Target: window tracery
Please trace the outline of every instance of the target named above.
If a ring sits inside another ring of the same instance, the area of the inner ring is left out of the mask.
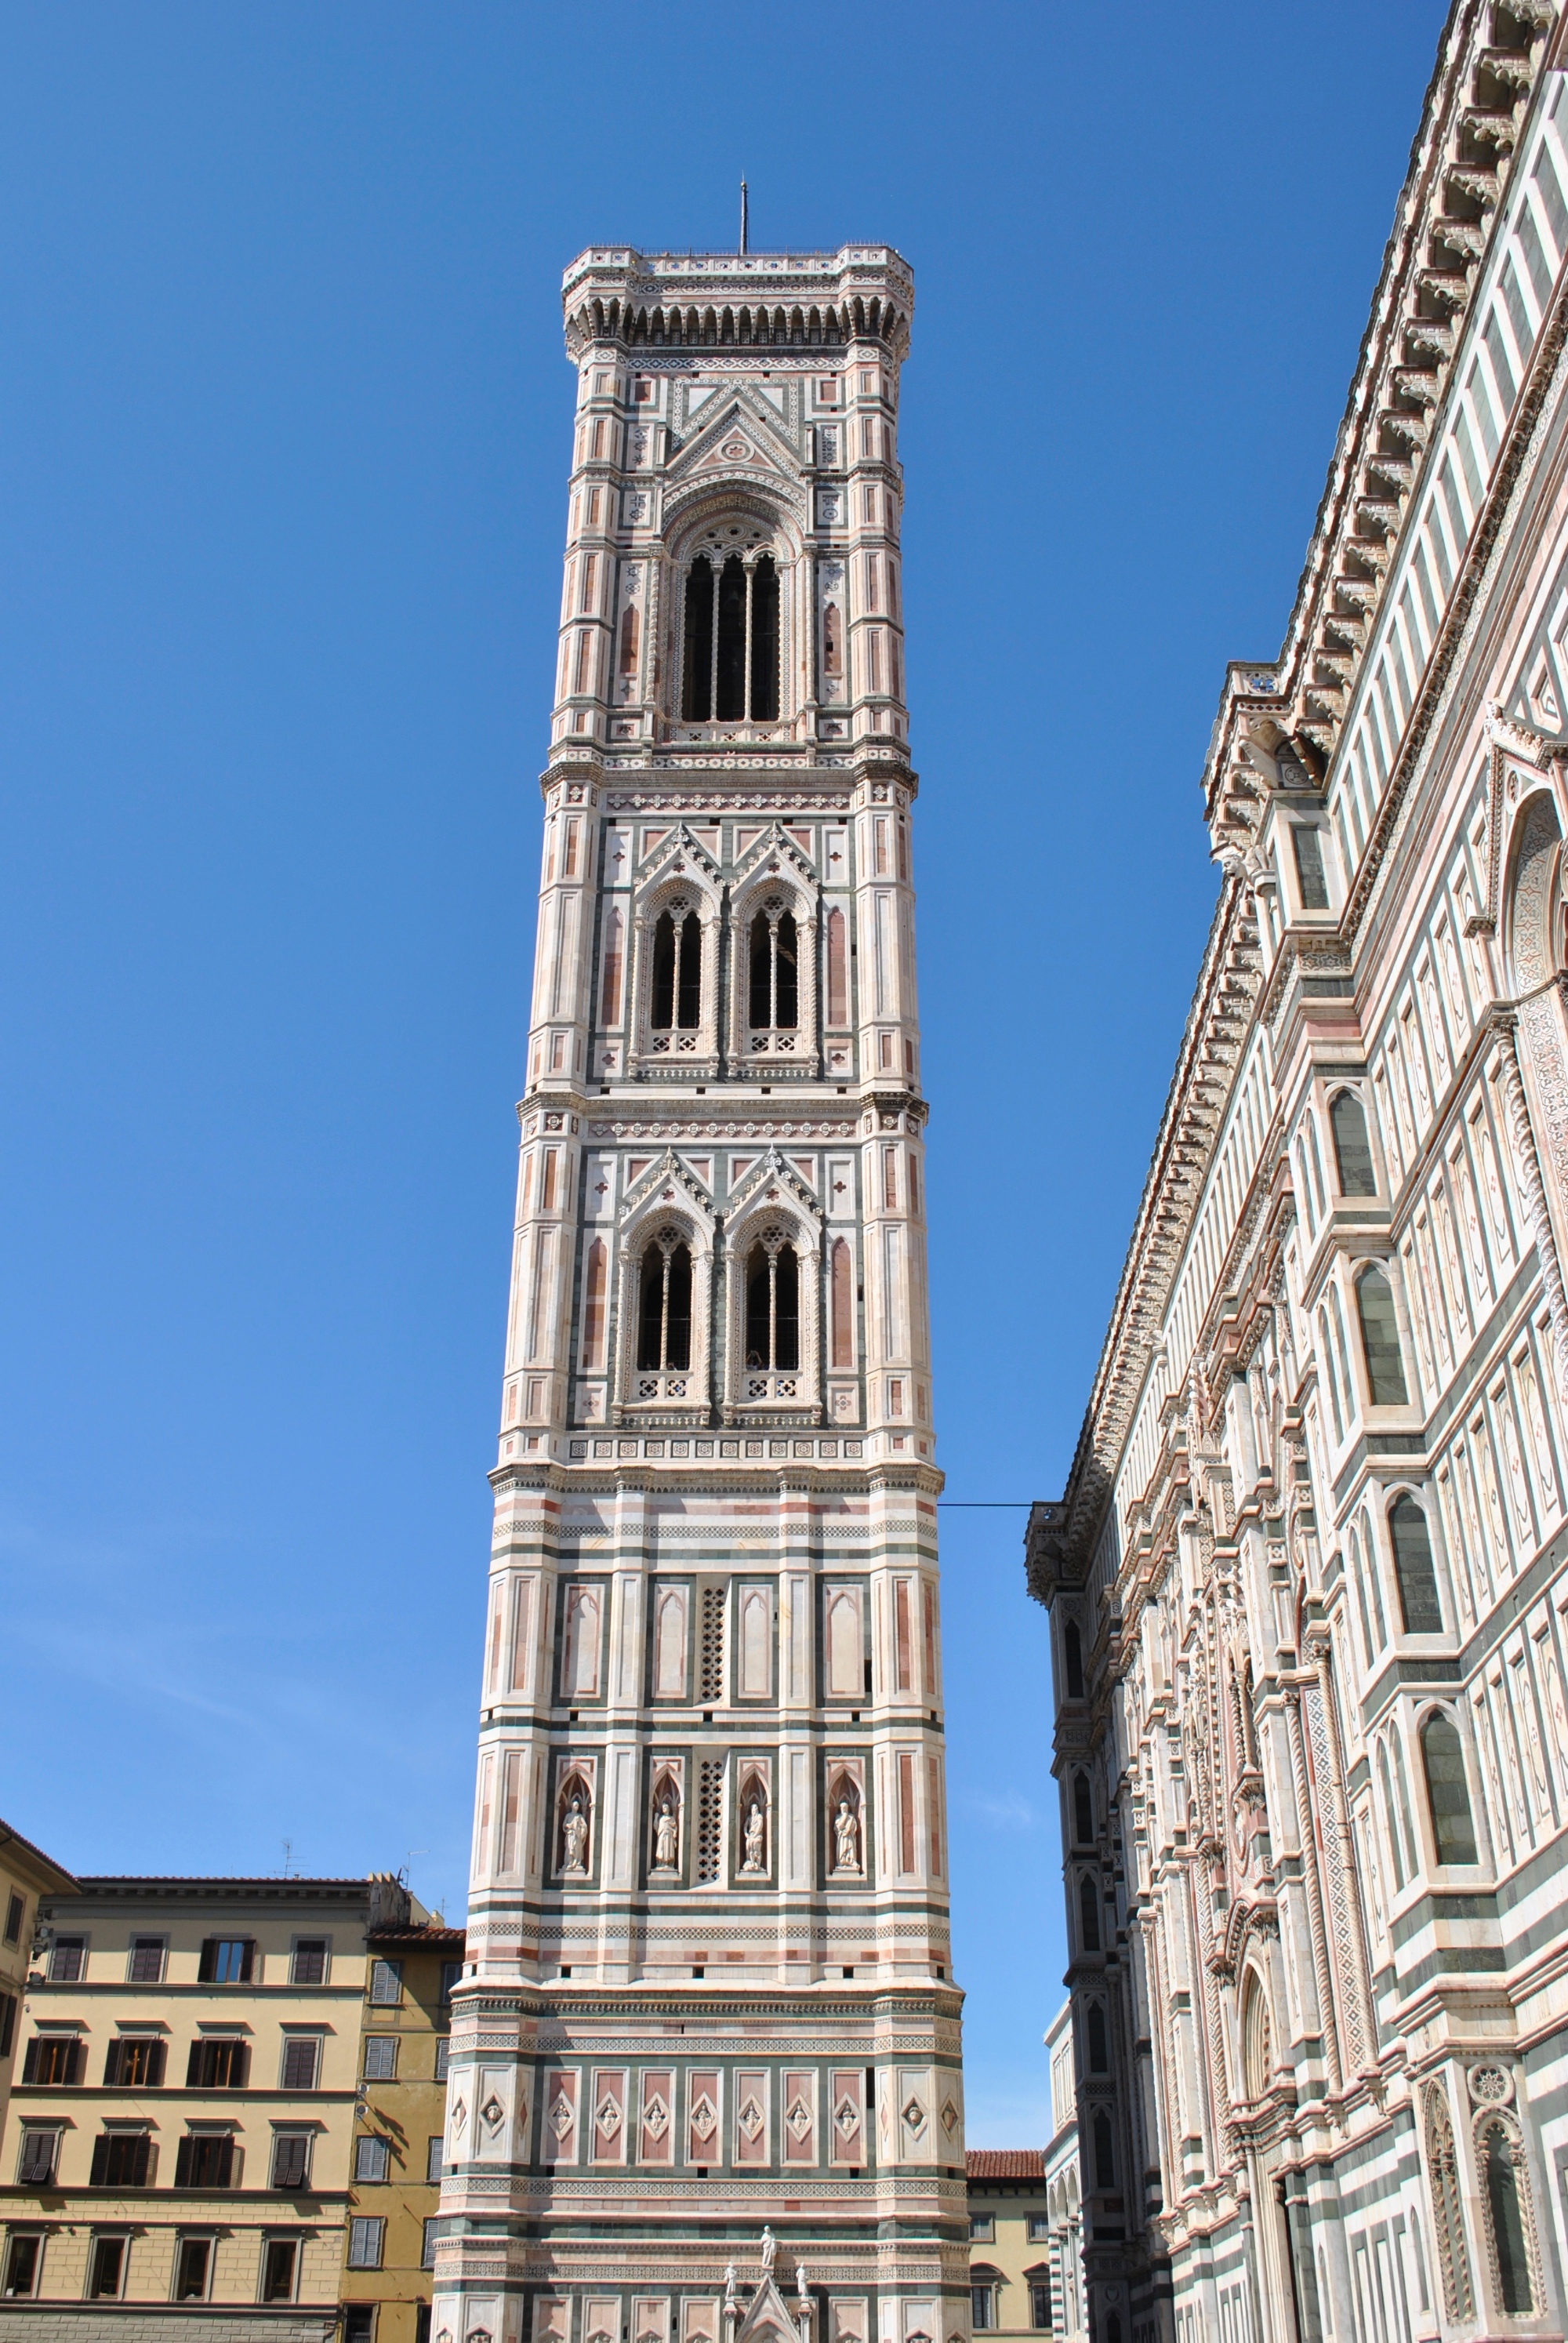
[[[779,569],[773,553],[756,541],[729,550],[720,532],[711,532],[711,540],[691,561],[685,576],[681,717],[688,723],[730,722],[773,723],[779,719],[780,697],[780,596]],[[728,535],[739,538],[742,530],[732,527]]]

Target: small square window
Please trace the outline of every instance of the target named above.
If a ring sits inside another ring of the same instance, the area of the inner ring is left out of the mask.
[[[971,2217],[970,2223],[970,2240],[990,2242],[994,2240],[995,2233],[994,2217],[990,2215],[976,2215]]]
[[[199,1981],[205,1983],[250,1983],[253,1978],[255,1947],[254,1939],[210,1938],[203,1941],[198,1972]]]
[[[836,377],[820,379],[818,385],[819,402],[824,406],[835,406],[838,402],[838,381]]]
[[[403,1998],[402,1963],[377,1958],[372,1965],[369,1999],[375,2006],[397,2006]]]
[[[212,2240],[206,2237],[184,2237],[179,2242],[176,2268],[175,2300],[179,2301],[203,2301],[206,2299],[212,2262]]]
[[[431,2185],[438,2184],[442,2177],[444,2140],[442,2135],[430,2136],[427,2140],[427,2182]]]
[[[13,2233],[8,2242],[4,2291],[6,2298],[30,2298],[37,2292],[42,2265],[43,2237],[35,2234]]]
[[[384,2137],[373,2135],[362,2135],[355,2140],[354,2177],[357,2182],[385,2183],[388,2177],[390,2156],[389,2144]]]
[[[1030,2242],[1040,2242],[1048,2241],[1051,2234],[1050,2217],[1041,2215],[1029,2216],[1028,2226],[1028,2237]]]
[[[398,2036],[367,2036],[365,2045],[364,2077],[368,2081],[387,2081],[397,2078]]]
[[[654,396],[654,384],[651,378],[638,377],[635,383],[635,403],[650,403]]]
[[[379,2268],[382,2264],[385,2221],[382,2217],[357,2217],[351,2220],[347,2266],[352,2268]]]
[[[263,2302],[290,2302],[295,2296],[299,2250],[297,2241],[291,2238],[268,2238],[263,2247],[261,2297]]]
[[[328,1940],[321,1937],[297,1939],[294,1945],[291,1961],[291,1982],[297,1985],[318,1985],[327,1981],[328,1964]]]
[[[435,2059],[434,2080],[444,2081],[447,2078],[450,2045],[450,2036],[437,2036],[435,2045]]]
[[[70,1983],[80,1981],[85,1974],[86,1953],[86,1938],[82,1936],[56,1936],[50,1949],[48,1973],[50,1981]]]
[[[376,2305],[356,2305],[346,2308],[344,2315],[343,2336],[345,2343],[373,2343],[376,2321]]]
[[[14,1892],[9,1895],[5,1932],[5,1942],[14,1946],[19,1943],[25,1910],[25,1899],[20,1894]]]
[[[160,1983],[163,1978],[166,1940],[164,1936],[136,1936],[131,1939],[126,1979],[132,1983]]]
[[[91,2299],[117,2299],[122,2290],[126,2256],[126,2239],[121,2236],[100,2236],[94,2238],[89,2261],[87,2294]]]

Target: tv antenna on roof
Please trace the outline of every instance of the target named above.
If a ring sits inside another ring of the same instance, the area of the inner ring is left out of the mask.
[[[739,250],[740,255],[746,255],[749,250],[749,197],[747,181],[743,178],[740,184],[739,240]]]

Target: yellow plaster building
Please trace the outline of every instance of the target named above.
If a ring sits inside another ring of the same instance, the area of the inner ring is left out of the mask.
[[[41,1897],[74,1891],[78,1884],[72,1875],[8,1825],[0,1820],[0,2131],[3,2127],[18,2056],[22,2031],[21,2016]]]
[[[393,1880],[94,1878],[45,1901],[45,1945],[27,1984],[21,2066],[0,2143],[0,2337],[82,2337],[82,2306],[101,2305],[116,2338],[185,2337],[186,2343],[317,2343],[337,2323],[372,1931],[426,1916]]]
[[[965,2158],[970,2246],[971,2325],[974,2332],[1014,2337],[1050,2333],[1055,2323],[1049,2253],[1050,2240],[1045,2156],[1040,2150],[969,2151]]]
[[[451,1988],[462,1970],[465,1932],[429,1924],[371,1931],[361,2054],[361,2092],[357,2115],[341,2293],[344,2309],[343,2343],[428,2343],[432,2292],[432,2227],[439,2199]]]

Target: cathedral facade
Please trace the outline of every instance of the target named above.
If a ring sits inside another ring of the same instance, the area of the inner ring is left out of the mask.
[[[910,769],[904,697],[898,408],[913,286],[896,252],[856,245],[825,255],[583,253],[562,288],[577,401],[513,1256],[483,1682],[467,1972],[456,1994],[433,2333],[446,2343],[950,2343],[969,2331],[960,2006],[950,1970],[920,1066],[914,961]]]
[[[1563,2335],[1568,2249],[1568,49],[1547,0],[1458,0],[1450,15],[1282,651],[1228,670],[1201,786],[1221,895],[1067,1490],[1030,1515],[1029,1583],[1050,1614],[1081,2157],[1083,2260],[1095,2343],[1414,2343],[1414,2338]]]

